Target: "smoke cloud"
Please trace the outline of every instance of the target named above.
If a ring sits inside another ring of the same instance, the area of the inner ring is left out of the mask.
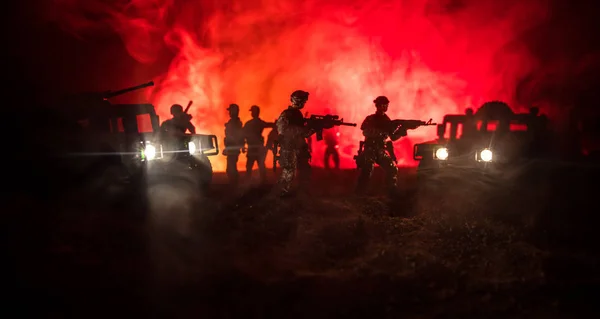
[[[228,103],[239,103],[243,122],[250,118],[249,106],[259,104],[263,120],[273,121],[288,104],[290,93],[298,88],[311,92],[305,111],[318,115],[328,108],[348,122],[359,123],[374,110],[372,100],[379,95],[386,95],[391,101],[389,113],[391,118],[406,118],[439,121],[446,113],[462,113],[466,107],[477,107],[487,100],[505,100],[517,110],[528,105],[516,105],[517,84],[540,66],[523,39],[524,33],[544,22],[549,17],[545,1],[531,0],[406,0],[402,1],[314,0],[223,0],[219,1],[159,0],[110,1],[88,0],[54,0],[47,15],[64,29],[80,37],[106,32],[117,32],[131,57],[148,65],[155,63],[161,50],[173,50],[174,57],[148,97],[164,120],[168,115],[170,104],[194,100],[193,120],[199,132],[216,134],[222,143]],[[412,165],[412,145],[435,137],[435,127],[425,127],[412,131],[395,145],[401,164]],[[355,167],[352,158],[362,137],[360,129],[343,127],[340,131],[340,150],[343,168]],[[322,166],[323,145],[313,143],[313,165]],[[219,155],[211,160],[216,171],[225,171],[225,158]]]

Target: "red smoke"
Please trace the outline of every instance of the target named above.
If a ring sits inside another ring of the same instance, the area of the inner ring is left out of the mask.
[[[503,100],[514,104],[517,82],[536,68],[536,62],[520,38],[524,32],[542,22],[547,13],[542,1],[530,0],[407,0],[403,1],[383,0],[368,1],[350,0],[222,0],[218,1],[164,0],[103,1],[97,0],[55,0],[48,12],[66,29],[82,37],[91,32],[102,32],[109,28],[118,33],[131,56],[143,63],[154,64],[164,48],[174,51],[174,58],[149,97],[163,120],[167,118],[170,105],[193,100],[194,123],[200,132],[216,134],[222,144],[225,123],[228,118],[225,106],[231,103],[240,104],[242,121],[250,119],[249,107],[254,104],[261,106],[261,118],[273,121],[288,104],[290,93],[298,88],[311,93],[305,110],[312,114],[321,114],[326,107],[347,121],[361,124],[363,118],[374,111],[372,100],[379,95],[385,95],[391,100],[389,117],[440,121],[445,113],[463,113],[465,108],[477,106],[487,100]],[[412,165],[412,144],[434,138],[435,127],[425,127],[413,131],[396,143],[396,151],[401,165]],[[340,149],[343,168],[355,167],[352,158],[362,137],[358,128],[342,127]],[[323,143],[313,143],[313,165],[322,166]],[[225,171],[225,157],[219,156],[212,159],[215,170]]]

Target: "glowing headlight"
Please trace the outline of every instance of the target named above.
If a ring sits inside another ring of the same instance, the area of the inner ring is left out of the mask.
[[[188,145],[189,152],[191,155],[195,154],[197,149],[196,150],[196,146],[194,142],[189,142]]]
[[[492,151],[488,149],[483,149],[480,154],[480,158],[482,161],[489,162],[492,160],[493,156],[493,155]]]
[[[440,148],[436,150],[435,154],[436,158],[442,160],[446,160],[448,157],[449,153],[447,148]]]
[[[153,160],[156,156],[156,149],[153,145],[147,144],[143,152],[144,157],[148,160]]]

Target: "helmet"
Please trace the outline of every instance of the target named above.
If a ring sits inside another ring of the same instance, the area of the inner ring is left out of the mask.
[[[181,105],[177,104],[173,104],[170,109],[170,113],[173,115],[181,113],[183,113],[183,107]]]
[[[253,112],[251,111],[260,111],[260,110],[259,106],[255,105],[252,105],[249,110],[249,111]]]
[[[468,115],[473,115],[474,113],[473,109],[472,108],[468,108],[465,110],[465,114]]]
[[[236,104],[230,104],[228,108],[226,109],[229,111],[239,111],[239,106]]]
[[[291,102],[294,104],[300,104],[307,101],[309,96],[309,93],[305,91],[299,90],[295,90],[291,95]]]
[[[373,101],[376,105],[385,104],[389,104],[390,101],[389,100],[386,96],[379,96]]]

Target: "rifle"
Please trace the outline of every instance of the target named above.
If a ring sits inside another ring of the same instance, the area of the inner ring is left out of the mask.
[[[193,103],[194,102],[190,100],[184,111],[184,113],[185,113],[187,114],[190,108]]]
[[[350,126],[355,127],[358,125],[355,123],[349,123],[343,122],[343,119],[339,119],[339,115],[312,115],[308,118],[305,118],[305,122],[308,127],[316,131],[317,141],[323,140],[323,129],[327,129],[332,128],[335,126]]]
[[[427,122],[419,120],[413,120],[395,119],[397,120],[392,120],[392,124],[393,128],[396,128],[392,131],[394,132],[399,128],[401,127],[406,130],[412,130],[417,128],[421,126],[434,126],[438,124],[436,123],[432,123],[432,119],[429,119]]]
[[[190,120],[192,119],[192,115],[188,114],[188,112],[190,108],[193,103],[194,102],[190,100],[184,111],[184,114],[186,114],[189,121]]]

